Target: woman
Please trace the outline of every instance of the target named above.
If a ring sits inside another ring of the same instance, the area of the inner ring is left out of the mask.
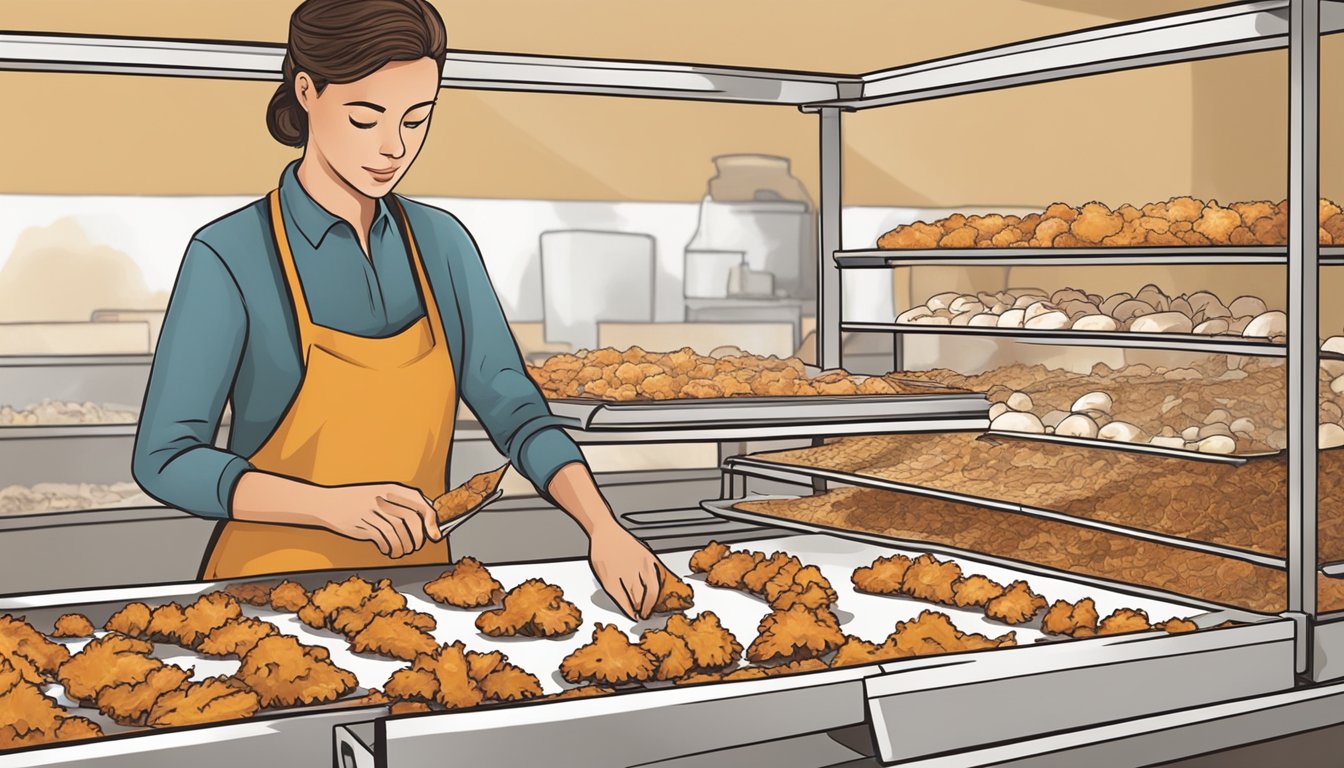
[[[282,82],[268,108],[267,125],[278,142],[303,149],[302,157],[284,169],[277,191],[200,229],[189,245],[169,304],[148,387],[134,454],[134,475],[146,492],[167,504],[221,522],[200,573],[205,580],[307,570],[448,562],[449,554],[429,500],[445,491],[458,395],[471,406],[495,444],[523,474],[575,519],[589,535],[591,566],[605,591],[631,618],[648,616],[659,592],[657,559],[617,523],[578,451],[529,380],[473,240],[452,214],[390,194],[425,144],[447,49],[442,19],[425,0],[306,0],[292,15]],[[227,399],[234,409],[227,451],[211,444]]]

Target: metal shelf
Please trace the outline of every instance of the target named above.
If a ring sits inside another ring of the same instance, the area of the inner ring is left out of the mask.
[[[1252,563],[1282,570],[1286,565],[1284,558],[1156,532],[1145,529],[1083,518],[1066,513],[1023,505],[1014,502],[931,488],[840,471],[774,462],[747,456],[727,459],[723,465],[724,471],[769,480],[806,486],[817,480],[848,486],[886,490],[984,507],[1108,532]]]
[[[463,51],[449,51],[440,84],[446,88],[516,91],[792,105],[858,95],[860,80],[853,76],[747,68]],[[248,80],[278,81],[285,49],[280,44],[17,32],[1,32],[0,37],[0,70],[97,73]]]
[[[941,266],[1000,266],[1121,265],[1195,266],[1200,265],[1259,265],[1282,266],[1287,264],[1287,246],[1163,247],[1026,248],[997,248],[871,249],[838,251],[833,256],[840,269],[881,269],[897,267]],[[1328,246],[1321,248],[1322,265],[1344,264],[1344,247]]]
[[[942,388],[932,384],[929,394],[720,398],[715,399],[615,402],[598,400],[562,399],[547,401],[553,414],[561,419],[570,435],[579,443],[701,442],[736,441],[845,435],[987,428],[989,403],[983,394],[957,390],[938,392]]]
[[[957,326],[932,326],[889,323],[841,322],[841,330],[845,332],[980,336],[1040,345],[1138,348],[1201,352],[1267,357],[1286,357],[1286,345],[1267,342],[1250,342],[1237,337],[1229,338],[1213,337],[1189,334],[1067,331],[1049,331],[1015,328],[1000,328]]]
[[[855,110],[948,97],[1118,71],[1286,48],[1289,44],[1289,0],[1269,0],[1260,2],[1246,2],[1102,26],[1068,34],[1057,35],[869,73],[862,76],[860,96],[810,105]],[[1321,4],[1320,32],[1327,35],[1344,31],[1344,3],[1325,2]]]

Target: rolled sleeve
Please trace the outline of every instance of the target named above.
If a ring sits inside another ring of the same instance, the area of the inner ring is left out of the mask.
[[[454,278],[455,299],[462,318],[464,339],[461,370],[457,372],[460,395],[476,415],[496,448],[543,494],[556,471],[567,463],[584,460],[579,448],[561,427],[563,423],[551,413],[540,390],[526,374],[521,355],[474,242],[461,224],[451,219],[456,226],[443,239]]]
[[[155,355],[135,443],[132,466],[135,479],[147,494],[170,506],[207,518],[228,518],[232,492],[240,475],[253,467],[245,458],[212,445],[238,367],[246,335],[246,314],[240,291],[218,254],[205,243],[194,239],[188,248],[168,308]]]

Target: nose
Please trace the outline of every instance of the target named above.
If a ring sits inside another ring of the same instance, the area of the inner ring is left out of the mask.
[[[390,127],[381,137],[380,154],[390,159],[399,159],[403,157],[406,151],[406,147],[401,135],[401,127],[399,122],[394,121],[394,127]]]

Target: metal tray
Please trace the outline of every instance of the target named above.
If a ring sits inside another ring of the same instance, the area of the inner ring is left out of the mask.
[[[587,399],[561,399],[548,401],[553,414],[560,418],[578,442],[672,442],[748,440],[773,438],[987,428],[989,403],[984,394],[920,383],[929,389],[929,394],[721,398],[618,402]]]

